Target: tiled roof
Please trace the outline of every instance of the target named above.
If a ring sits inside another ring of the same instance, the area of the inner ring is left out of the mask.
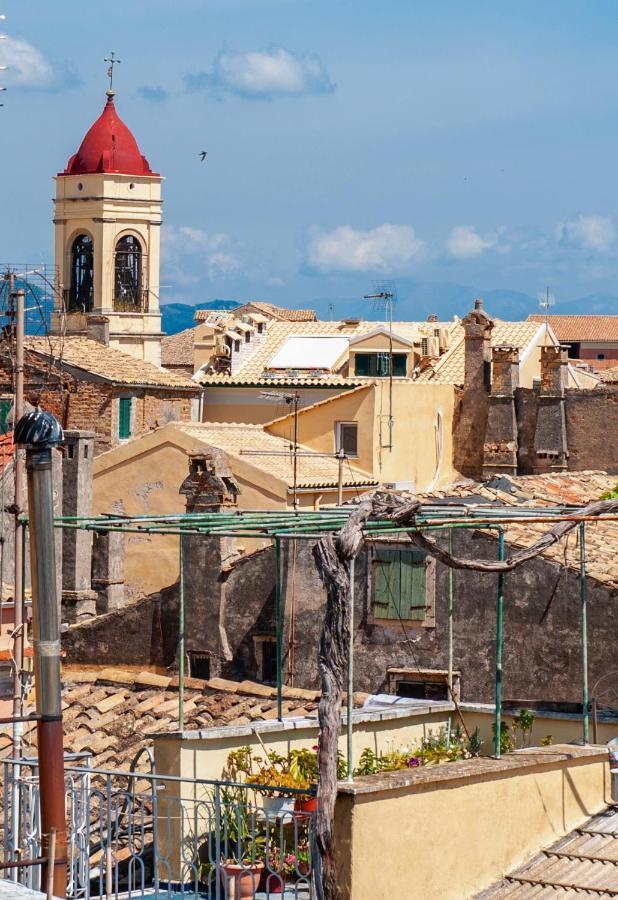
[[[559,505],[571,505],[582,506],[599,499],[618,482],[618,476],[611,476],[604,472],[585,471],[579,472],[509,477],[504,479],[483,484],[467,481],[441,491],[432,493],[431,497],[481,497],[483,502],[491,501],[511,506],[519,504],[544,506]],[[589,577],[608,585],[613,589],[618,588],[618,521],[605,521],[598,523],[588,523],[586,527],[586,549],[587,555],[586,570]],[[543,556],[570,569],[579,570],[579,548],[575,531],[563,540],[549,548]],[[528,546],[549,528],[548,524],[522,523],[506,525],[505,535],[507,543],[519,546]],[[506,490],[509,482],[515,490]],[[505,486],[500,488],[491,484]]]
[[[268,327],[265,340],[248,356],[240,369],[232,376],[214,376],[206,375],[201,378],[201,384],[260,383],[279,383],[280,379],[276,377],[264,379],[264,374],[271,360],[287,338],[299,336],[341,336],[356,338],[380,328],[388,329],[388,323],[364,321],[349,325],[341,321],[281,322],[272,322]],[[455,327],[450,323],[393,322],[393,335],[399,335],[409,342],[418,344],[424,336],[440,326],[450,328]],[[315,383],[319,380],[323,384],[342,384],[343,378],[336,373],[329,373],[309,379],[295,376],[291,383]],[[361,383],[356,379],[345,379],[346,382]]]
[[[614,384],[618,384],[618,366],[614,366],[601,370],[597,373],[601,381],[605,383]]]
[[[161,342],[161,362],[163,367],[188,366],[193,367],[194,359],[194,328],[189,328],[175,334],[164,336]]]
[[[190,423],[178,422],[175,427],[206,446],[214,446],[281,480],[289,486],[293,485],[293,458],[290,449],[290,441],[266,432],[262,425],[221,423]],[[338,464],[336,459],[322,456],[297,456],[297,487],[328,487],[338,485]],[[358,468],[346,465],[344,472],[344,486],[363,486],[376,485],[378,481],[373,476]],[[241,450],[260,451],[265,456],[242,456]],[[299,451],[308,453],[312,450],[299,444]],[[283,451],[289,451],[284,455],[280,455]]]
[[[263,378],[248,376],[236,375],[232,376],[219,373],[202,375],[199,384],[212,386],[223,385],[232,387],[237,386],[247,387],[251,386],[260,387],[269,387],[275,389],[285,386],[332,387],[346,388],[359,386],[366,383],[366,379],[356,378],[345,378],[337,374],[327,374],[314,377],[292,377],[288,375]]]
[[[549,848],[545,849],[531,861],[505,877],[499,884],[477,896],[477,900],[501,900],[505,898],[518,898],[524,900],[528,898],[581,896],[614,897],[618,895],[618,806],[613,805],[584,823]]]
[[[460,334],[434,366],[420,374],[417,380],[422,382],[429,381],[436,383],[463,385],[465,365],[464,327],[459,325]],[[540,329],[536,322],[509,322],[496,320],[491,335],[492,346],[511,345],[519,349],[523,353]]]
[[[127,769],[138,751],[151,741],[151,734],[177,730],[178,716],[178,680],[165,675],[118,668],[71,667],[63,672],[63,711],[64,743],[66,752],[91,752],[95,767]],[[185,682],[185,726],[187,730],[234,725],[276,718],[276,689],[250,682],[232,682],[221,679],[206,681],[187,678]],[[284,687],[283,715],[288,719],[315,715],[317,692]],[[0,756],[8,755],[12,747],[11,726],[0,727]],[[36,745],[36,723],[26,723],[24,728],[26,748]],[[146,760],[142,759],[140,769],[144,769]]]
[[[314,310],[306,309],[291,309],[263,301],[251,301],[245,305],[250,306],[267,315],[272,316],[280,320],[294,322],[315,321],[317,317]]]
[[[618,315],[548,315],[547,321],[560,342],[618,342]],[[543,323],[545,319],[544,315],[535,314],[528,317],[528,321]]]
[[[65,364],[82,370],[117,384],[158,387],[197,391],[197,386],[186,376],[159,368],[151,363],[139,360],[119,350],[81,336],[54,337],[38,338],[34,337],[26,339],[26,347],[38,355],[51,358],[55,364]]]

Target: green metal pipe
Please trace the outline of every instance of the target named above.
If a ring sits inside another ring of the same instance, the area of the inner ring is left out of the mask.
[[[588,645],[587,622],[587,593],[586,560],[585,523],[581,522],[579,531],[580,545],[580,571],[579,575],[580,585],[581,625],[582,680],[582,716],[583,742],[585,746],[589,743],[589,697],[588,674]]]
[[[184,590],[184,545],[182,536],[179,542],[179,637],[178,641],[179,663],[179,688],[178,703],[179,707],[178,714],[180,732],[184,731],[184,687],[185,665],[185,613]]]
[[[495,676],[495,756],[498,760],[501,756],[500,738],[501,734],[502,712],[502,660],[503,638],[503,616],[504,594],[504,572],[498,572],[498,589],[496,611],[496,653]],[[501,529],[498,539],[498,560],[503,561],[505,554],[505,544],[504,533]]]
[[[355,592],[355,561],[353,557],[350,562],[349,575],[349,605],[348,626],[349,630],[347,688],[347,778],[349,782],[353,781],[353,710],[354,706],[353,697],[353,670],[354,648],[354,614]]]
[[[449,565],[448,570],[448,608],[447,612],[448,622],[448,672],[447,676],[449,693],[449,700],[453,695],[453,590],[454,570]],[[449,553],[453,556],[453,533],[452,528],[449,531]]]
[[[276,536],[275,541],[275,616],[276,642],[276,658],[277,716],[280,721],[283,719],[282,713],[282,633],[281,610],[281,552],[280,539]]]

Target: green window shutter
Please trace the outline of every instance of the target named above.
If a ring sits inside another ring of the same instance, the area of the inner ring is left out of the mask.
[[[4,399],[0,401],[0,434],[4,434],[8,432],[7,418],[11,410],[12,406],[12,401]]]
[[[425,554],[421,551],[405,549],[377,547],[375,551],[373,612],[376,619],[413,621],[424,621],[426,613],[426,575]]]
[[[401,550],[402,617],[418,621],[424,621],[426,613],[426,574],[425,555],[422,551],[410,550]]]
[[[132,398],[120,398],[119,401],[118,424],[118,435],[119,439],[126,439],[131,437],[131,422]]]

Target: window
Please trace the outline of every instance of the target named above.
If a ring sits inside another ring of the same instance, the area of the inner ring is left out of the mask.
[[[142,252],[139,241],[133,235],[126,235],[117,242],[115,254],[114,309],[128,311],[141,308]]]
[[[119,399],[118,416],[118,437],[122,440],[130,438],[132,433],[132,398],[123,397]]]
[[[606,357],[604,353],[599,353],[596,358],[598,359],[596,360],[605,360]]]
[[[427,616],[428,570],[426,554],[418,550],[406,548],[390,548],[379,546],[374,550],[374,579],[373,614],[375,620],[410,621],[425,622]]]
[[[69,311],[91,311],[93,307],[93,240],[87,233],[76,236],[71,249],[71,277],[68,304]]]
[[[189,667],[189,673],[190,677],[208,680],[210,677],[210,658],[207,653],[192,651],[188,651]]]
[[[375,352],[371,353],[355,353],[355,374],[359,376],[376,377],[388,377],[389,373],[389,352]],[[407,373],[407,354],[396,352],[392,354],[393,364],[393,377],[405,377]]]
[[[0,434],[4,434],[11,430],[8,422],[8,418],[12,408],[12,399],[0,399]]]
[[[358,458],[358,427],[357,423],[347,423],[341,422],[336,424],[335,433],[335,443],[337,452],[343,450],[347,457]]]

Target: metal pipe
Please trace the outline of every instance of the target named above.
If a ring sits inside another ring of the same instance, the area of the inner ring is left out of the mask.
[[[580,571],[579,575],[580,585],[581,620],[581,642],[582,664],[582,734],[584,746],[589,744],[589,700],[588,677],[588,646],[587,623],[587,590],[586,565],[585,522],[581,522],[579,530],[580,546]]]
[[[43,888],[52,880],[54,897],[65,897],[67,881],[67,843],[65,813],[63,735],[61,695],[59,622],[56,589],[55,540],[53,513],[52,468],[52,450],[62,439],[62,429],[50,413],[33,412],[22,417],[15,428],[15,443],[26,447],[26,466],[28,477],[28,491],[33,623],[34,662],[37,715],[41,717],[37,724],[40,791],[40,810],[43,855],[50,857],[50,837],[54,829],[56,834],[54,860],[42,867]]]
[[[184,731],[184,688],[185,666],[185,609],[184,586],[184,559],[183,536],[180,536],[179,545],[179,634],[178,643],[179,665],[179,709],[178,713],[179,723],[179,731]]]
[[[281,550],[279,538],[275,538],[275,623],[276,645],[276,676],[277,698],[277,716],[280,721],[282,720],[282,634],[281,611]]]
[[[353,667],[354,645],[354,613],[355,591],[355,560],[353,557],[350,562],[349,577],[349,606],[348,625],[349,631],[348,654],[347,693],[347,782],[353,782],[353,710],[354,706],[353,697]]]
[[[453,578],[454,570],[449,565],[448,570],[448,607],[447,611],[448,623],[448,669],[447,680],[449,696],[453,696]],[[449,553],[453,556],[453,534],[452,527],[449,531]]]
[[[337,501],[337,505],[340,507],[343,503],[343,477],[345,454],[343,447],[340,447],[337,452],[338,466],[338,478]]]
[[[18,759],[21,755],[23,728],[18,719],[23,711],[24,614],[24,581],[23,576],[24,556],[23,552],[25,527],[21,519],[24,503],[24,481],[25,467],[24,450],[16,447],[14,461],[14,634],[13,656],[15,661],[13,711],[16,720],[13,726],[13,755]],[[15,392],[13,429],[24,414],[24,302],[25,294],[23,288],[13,292],[14,281],[11,286],[11,297],[16,300],[15,313]]]
[[[500,759],[501,753],[502,696],[502,661],[503,627],[504,579],[504,572],[498,572],[498,588],[496,612],[496,655],[495,678],[495,758]],[[505,548],[504,532],[500,530],[498,540],[498,557],[500,561],[504,560]]]

